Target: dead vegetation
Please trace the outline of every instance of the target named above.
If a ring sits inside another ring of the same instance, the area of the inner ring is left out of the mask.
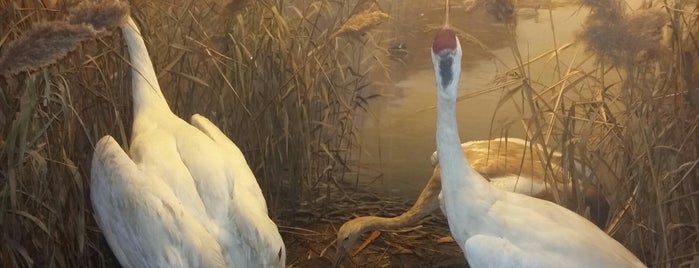
[[[505,73],[511,75],[503,79],[504,94],[519,110],[528,138],[564,152],[564,159],[581,159],[594,171],[590,179],[604,191],[612,208],[612,218],[607,225],[607,231],[629,248],[650,267],[691,267],[699,262],[699,133],[699,115],[696,102],[697,52],[697,6],[693,4],[654,3],[643,9],[630,11],[624,1],[610,0],[586,0],[581,3],[589,8],[587,19],[577,41],[558,45],[547,53],[528,58],[518,49],[512,49],[517,65]],[[579,54],[571,48],[584,46],[589,54]],[[517,48],[516,37],[512,33],[512,47]],[[514,24],[507,24],[507,28],[513,33]]]
[[[285,1],[185,1],[174,6],[168,1],[135,1],[131,2],[132,13],[141,26],[165,94],[175,113],[185,118],[196,112],[209,117],[242,148],[264,191],[272,215],[279,223],[290,253],[287,263],[295,267],[327,266],[327,255],[334,252],[334,229],[350,217],[368,215],[396,216],[409,207],[409,202],[379,198],[361,205],[351,201],[352,194],[339,194],[334,188],[345,172],[353,168],[348,160],[357,140],[354,118],[366,108],[372,68],[382,67],[374,61],[371,30],[387,16],[368,1],[295,1],[293,6],[285,6]],[[561,44],[555,50],[530,60],[513,50],[517,63],[506,79],[502,104],[516,104],[530,139],[565,153],[564,159],[580,158],[595,170],[590,182],[600,186],[610,201],[614,215],[607,230],[652,267],[690,267],[699,256],[699,69],[696,7],[669,3],[647,13],[629,13],[620,2],[603,3],[587,0],[592,12],[581,37],[594,55],[577,55],[572,62],[564,62],[557,56],[576,44]],[[76,34],[80,47],[61,59],[0,66],[14,74],[0,80],[0,267],[110,267],[115,265],[92,217],[88,194],[90,162],[94,141],[107,133],[115,137],[124,147],[128,146],[131,121],[129,68],[119,34],[101,35],[90,31],[109,27],[96,27]],[[402,263],[433,265],[441,258],[462,257],[455,244],[437,242],[448,233],[443,217],[428,219],[422,227],[382,235],[354,260],[357,265],[398,265]],[[13,42],[49,21],[62,21],[78,0],[22,7],[23,2],[0,0],[0,51],[9,57],[20,55],[10,51]],[[555,64],[553,81],[544,81],[527,67],[545,59]],[[670,32],[660,39],[654,29],[668,21]]]
[[[356,1],[299,1],[288,7],[283,1],[177,1],[130,1],[131,14],[140,25],[166,97],[175,113],[186,119],[195,112],[209,117],[241,147],[263,190],[273,218],[280,218],[302,204],[313,208],[317,197],[350,167],[347,160],[356,137],[353,119],[367,101],[365,92],[371,81],[369,70],[378,66],[372,62],[373,49],[367,27],[357,23],[355,31],[365,34],[356,38],[332,37],[349,18],[365,10],[355,8]],[[90,159],[96,139],[110,133],[126,148],[132,119],[129,68],[119,32],[110,27],[115,21],[106,16],[90,16],[75,7],[79,1],[62,1],[46,6],[6,0],[0,2],[0,50],[7,59],[5,67],[13,74],[0,79],[0,241],[0,267],[102,267],[115,265],[93,219],[88,196]],[[54,43],[36,47],[36,42],[22,43],[22,38],[32,39],[32,31],[43,37],[41,27],[63,27],[80,31],[52,31],[60,34]],[[16,57],[30,49],[39,50],[22,67]],[[46,49],[69,48],[58,53]],[[102,7],[105,2],[96,1],[95,8]],[[40,57],[47,54],[58,55],[52,58]]]

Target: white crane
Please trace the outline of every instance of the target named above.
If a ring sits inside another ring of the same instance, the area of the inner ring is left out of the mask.
[[[558,152],[552,152],[550,168],[546,168],[546,161],[543,157],[544,151],[541,146],[518,138],[503,137],[490,140],[481,140],[465,142],[460,145],[464,154],[472,168],[487,179],[492,186],[505,190],[554,201],[554,195],[567,190],[566,194],[570,193],[572,183],[565,175],[560,165],[562,155]],[[434,167],[439,163],[438,152],[434,151],[430,159]],[[576,161],[576,165],[573,170],[579,173],[586,173],[586,169]],[[552,178],[553,185],[544,179],[547,175]]]
[[[474,170],[486,178],[493,186],[503,190],[515,192],[551,201],[554,201],[554,188],[543,179],[548,171],[556,183],[559,191],[568,191],[564,194],[570,197],[572,189],[572,183],[566,181],[563,177],[563,170],[558,164],[561,160],[561,155],[558,151],[552,153],[551,171],[544,168],[543,159],[538,156],[543,152],[541,146],[531,144],[521,139],[508,137],[488,140],[471,141],[461,144],[462,151]],[[345,223],[338,229],[335,261],[336,265],[355,247],[360,236],[364,233],[376,230],[394,230],[413,225],[425,218],[440,207],[441,179],[438,163],[437,151],[431,155],[431,162],[435,167],[432,175],[413,206],[401,215],[392,218],[373,216],[364,216],[355,218]],[[594,189],[590,187],[584,190],[586,204],[590,204],[591,216],[602,226],[606,221],[608,206],[605,199]],[[588,175],[584,166],[576,162],[574,174],[578,176]],[[566,199],[562,202],[568,203]]]
[[[643,263],[627,249],[589,221],[574,212],[550,202],[498,189],[486,182],[484,178],[471,167],[461,151],[455,111],[462,54],[460,43],[454,31],[448,26],[449,1],[447,0],[447,23],[436,35],[431,49],[436,81],[438,107],[436,141],[441,168],[443,198],[451,234],[462,249],[470,267],[646,267]]]
[[[239,148],[218,128],[206,118],[196,114],[192,116],[190,125],[172,113],[160,89],[152,63],[140,32],[130,16],[120,26],[128,48],[132,70],[132,81],[134,117],[130,149],[128,155],[111,136],[106,136],[100,139],[96,146],[92,162],[91,179],[91,197],[96,219],[108,243],[121,265],[125,267],[284,267],[286,255],[283,241],[274,222],[269,218],[266,203],[258,184]]]

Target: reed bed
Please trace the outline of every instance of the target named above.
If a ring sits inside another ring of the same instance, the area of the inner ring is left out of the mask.
[[[358,145],[355,117],[366,110],[375,68],[383,68],[374,49],[378,41],[370,33],[388,17],[371,1],[195,0],[180,2],[131,0],[131,14],[139,22],[165,94],[173,111],[184,119],[197,112],[212,119],[242,149],[265,194],[272,215],[280,224],[286,240],[294,234],[287,222],[303,222],[310,208],[314,218],[336,223],[339,212],[326,214],[333,201],[344,199],[334,186],[354,168],[350,157]],[[609,199],[612,214],[606,230],[652,267],[692,267],[699,257],[699,77],[697,6],[656,2],[652,11],[633,12],[617,0],[584,0],[590,15],[577,42],[557,45],[546,54],[530,58],[517,49],[512,49],[517,65],[502,75],[503,100],[498,105],[515,104],[529,139],[562,152],[564,166],[576,158],[591,169],[586,183],[599,187]],[[93,219],[89,199],[89,171],[94,142],[108,133],[127,148],[132,119],[129,68],[120,35],[115,28],[77,35],[83,41],[64,58],[29,65],[43,65],[0,78],[0,267],[112,267],[115,263]],[[78,0],[37,2],[0,0],[0,53],[34,27],[54,21],[69,21],[69,10]],[[511,2],[498,1],[484,6],[504,22],[512,35],[512,47],[517,48]],[[552,75],[542,76],[530,67],[541,62],[550,62]],[[308,250],[320,255],[328,248],[310,245]],[[298,234],[289,241],[306,245],[308,241]],[[572,48],[586,46],[588,53],[577,53]],[[432,249],[419,247],[417,252],[428,252]],[[552,162],[550,151],[542,157]],[[585,215],[584,205],[576,209]],[[354,205],[339,205],[346,210]],[[377,256],[385,262],[390,257]]]
[[[284,226],[283,214],[292,212],[300,205],[312,206],[323,205],[314,201],[351,167],[348,159],[356,140],[354,119],[366,103],[366,91],[370,86],[372,68],[381,67],[372,61],[375,50],[368,31],[387,17],[380,10],[364,1],[291,1],[273,0],[249,1],[135,1],[130,1],[131,15],[139,23],[165,95],[174,113],[186,119],[196,112],[209,117],[240,147],[257,177],[273,217]],[[109,267],[115,264],[93,219],[89,199],[89,170],[94,143],[103,135],[111,135],[127,149],[132,118],[129,69],[126,52],[118,29],[108,29],[105,35],[78,36],[83,39],[75,50],[48,66],[24,69],[0,79],[0,267]],[[34,2],[0,0],[0,53],[38,24],[66,23],[69,12],[79,1],[49,1],[40,7]],[[370,25],[362,25],[361,12],[371,12]],[[352,30],[342,32],[342,26],[356,15]]]
[[[645,9],[629,10],[625,2],[617,0],[586,0],[581,3],[587,18],[577,40],[571,43],[558,44],[545,54],[530,56],[519,50],[514,33],[515,22],[505,22],[511,35],[512,51],[517,64],[502,75],[504,98],[499,105],[514,104],[520,113],[528,138],[563,152],[564,160],[578,159],[592,170],[587,182],[601,188],[610,203],[612,214],[605,230],[629,248],[650,267],[695,267],[699,262],[699,131],[698,42],[696,38],[699,6],[689,3],[654,2]],[[504,10],[492,13],[500,19]],[[537,69],[540,65],[549,66],[546,70]],[[551,30],[555,40],[555,24]],[[584,214],[584,205],[577,212]]]

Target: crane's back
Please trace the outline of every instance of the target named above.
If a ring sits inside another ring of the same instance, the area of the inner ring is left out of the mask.
[[[503,252],[489,252],[485,255],[498,255],[515,263],[531,264],[537,267],[646,267],[640,260],[622,245],[585,218],[565,208],[550,202],[519,194],[501,191],[502,195],[492,206],[484,218],[486,223],[473,224],[474,228],[470,229],[470,237],[466,240],[466,244],[473,243],[470,247],[472,251],[469,257],[469,246],[464,245],[468,261],[480,259],[487,249],[482,245],[483,241],[497,242],[511,250],[513,254],[503,254]],[[490,237],[485,240],[483,236]],[[502,240],[493,240],[497,238]]]
[[[127,43],[132,71],[134,110],[134,121],[131,144],[128,156],[111,137],[104,137],[98,145],[93,160],[93,202],[98,220],[110,245],[122,264],[130,267],[285,267],[285,248],[277,227],[268,216],[265,199],[253,174],[238,147],[210,121],[200,115],[193,116],[191,125],[171,112],[161,92],[153,66],[138,28],[130,17],[121,27],[124,39]]]

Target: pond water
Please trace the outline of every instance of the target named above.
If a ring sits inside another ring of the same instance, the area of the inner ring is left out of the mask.
[[[401,61],[392,61],[390,68],[392,83],[382,90],[383,98],[375,98],[370,105],[370,115],[364,119],[361,127],[362,149],[359,161],[362,166],[358,182],[378,192],[413,197],[419,194],[432,172],[429,157],[435,149],[436,113],[436,100],[434,74],[429,52],[435,31],[443,24],[443,3],[439,1],[395,1],[390,8],[393,45],[403,44],[407,53]],[[483,11],[465,12],[465,5],[459,1],[452,1],[452,25],[459,30],[476,38],[490,50],[490,54],[478,46],[466,41],[462,33],[460,37],[464,53],[460,83],[460,95],[486,90],[495,86],[494,79],[516,66],[504,25],[497,22]],[[519,7],[516,34],[519,50],[524,61],[573,41],[589,11],[576,4],[561,4],[551,9]],[[500,89],[460,101],[457,105],[457,114],[461,141],[479,140],[502,136],[523,137],[523,128],[515,105],[510,101],[496,111],[497,103],[504,92]],[[532,79],[544,83],[558,80],[558,74],[554,72],[556,60],[543,61],[530,66],[529,72]],[[560,55],[559,62],[569,63],[575,61],[575,56],[583,53],[584,47],[579,44],[568,49],[566,53]],[[567,66],[561,66],[564,72]]]

